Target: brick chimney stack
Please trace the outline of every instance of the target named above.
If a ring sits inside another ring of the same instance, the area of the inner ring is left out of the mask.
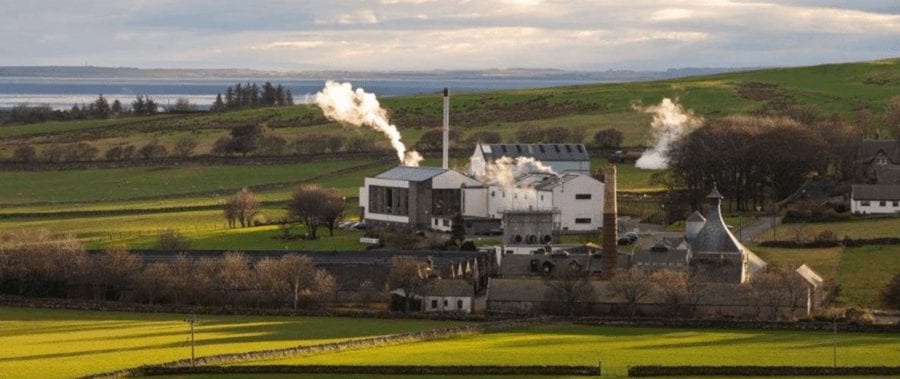
[[[616,272],[618,258],[617,243],[618,237],[617,230],[616,171],[616,165],[610,164],[604,171],[604,188],[603,223],[603,238],[601,262],[601,279],[606,280],[612,279]]]

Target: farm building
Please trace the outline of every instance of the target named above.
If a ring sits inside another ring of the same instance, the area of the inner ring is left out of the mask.
[[[862,184],[851,186],[851,211],[855,214],[889,214],[900,213],[900,184]]]
[[[478,144],[470,160],[470,174],[478,176],[484,175],[487,162],[492,162],[503,157],[514,159],[521,157],[533,158],[552,168],[557,173],[564,173],[568,172],[590,174],[590,155],[583,144]]]
[[[431,228],[449,232],[452,217],[460,212],[462,207],[461,190],[467,186],[479,186],[479,182],[453,170],[439,168],[398,166],[375,176],[365,178],[364,186],[360,188],[359,199],[365,221],[373,225],[392,226],[402,226],[423,229]]]
[[[468,280],[462,279],[435,279],[428,283],[420,292],[416,297],[421,300],[421,311],[428,313],[441,312],[464,313],[472,313],[473,309],[473,302],[475,295],[475,291],[473,286]]]

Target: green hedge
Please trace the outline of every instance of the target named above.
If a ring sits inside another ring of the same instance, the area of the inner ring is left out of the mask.
[[[846,376],[875,375],[879,376],[900,375],[900,366],[866,366],[844,367],[798,366],[633,366],[628,369],[628,376],[633,377],[687,376]]]

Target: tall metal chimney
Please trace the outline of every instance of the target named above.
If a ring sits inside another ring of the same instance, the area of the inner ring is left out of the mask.
[[[601,259],[601,279],[605,280],[609,280],[613,278],[618,265],[618,257],[617,244],[618,240],[617,227],[616,174],[616,166],[611,164],[604,170],[604,184],[603,227],[603,241],[602,245],[603,249]]]
[[[442,169],[449,169],[449,101],[449,92],[448,88],[444,88],[443,93],[443,152]]]

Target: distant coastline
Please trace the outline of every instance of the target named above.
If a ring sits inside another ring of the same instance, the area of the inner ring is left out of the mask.
[[[76,104],[88,104],[101,93],[111,101],[117,99],[126,104],[131,102],[136,95],[149,95],[163,105],[174,102],[178,98],[186,98],[201,109],[207,109],[217,94],[223,92],[225,87],[240,82],[262,83],[268,81],[281,84],[291,89],[297,103],[304,103],[306,98],[320,89],[325,80],[351,81],[355,85],[381,96],[399,96],[438,92],[447,86],[457,93],[548,87],[583,84],[645,81],[737,71],[742,70],[735,68],[689,68],[660,71],[639,71],[621,70],[598,72],[584,72],[547,69],[518,69],[434,71],[331,71],[285,72],[239,69],[148,69],[81,66],[1,66],[0,71],[0,109],[7,109],[20,104],[47,105],[55,109],[67,109]]]

